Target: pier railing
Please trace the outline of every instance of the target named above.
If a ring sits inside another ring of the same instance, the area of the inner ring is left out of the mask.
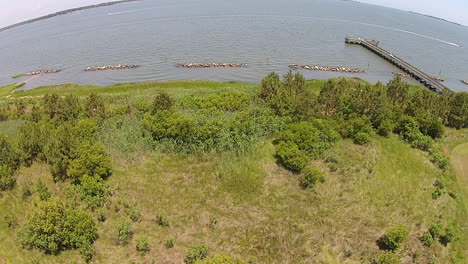
[[[367,40],[359,38],[346,37],[345,42],[349,44],[355,44],[360,45],[375,53],[379,56],[388,61],[408,74],[417,80],[429,89],[435,92],[442,93],[442,91],[447,91],[452,92],[449,88],[439,82],[429,75],[425,73],[421,70],[402,59],[389,52],[378,46],[378,42],[371,40]]]

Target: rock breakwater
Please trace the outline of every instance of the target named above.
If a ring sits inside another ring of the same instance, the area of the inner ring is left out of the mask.
[[[175,67],[188,68],[241,68],[246,67],[246,64],[238,63],[180,63],[175,65],[177,66]]]
[[[328,66],[310,65],[300,65],[294,64],[296,65],[290,65],[289,67],[294,70],[300,70],[298,69],[317,71],[328,71],[333,72],[352,73],[361,73],[365,72],[365,70],[357,68],[341,67]]]
[[[23,75],[25,76],[30,76],[44,74],[57,73],[61,71],[60,69],[52,69],[48,70],[40,70],[28,72]]]
[[[87,67],[83,70],[86,71],[95,71],[112,70],[116,70],[129,69],[138,68],[142,66],[140,65],[122,65],[118,64],[120,65],[107,65],[103,66]]]

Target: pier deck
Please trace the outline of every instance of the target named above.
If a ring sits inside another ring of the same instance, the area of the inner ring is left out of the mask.
[[[346,37],[345,42],[349,44],[355,44],[360,45],[364,47],[373,52],[384,59],[388,61],[403,71],[407,73],[421,83],[426,87],[431,90],[438,93],[442,93],[444,91],[452,92],[449,88],[439,82],[429,75],[418,69],[417,67],[413,66],[407,62],[391,53],[378,46],[378,42],[371,40],[367,40],[359,38]]]

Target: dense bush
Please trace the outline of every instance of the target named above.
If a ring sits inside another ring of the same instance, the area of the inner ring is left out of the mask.
[[[38,181],[36,184],[36,190],[39,196],[40,200],[44,201],[49,199],[51,196],[51,195],[47,187],[42,180],[38,180]]]
[[[305,152],[300,150],[296,143],[283,141],[277,145],[277,149],[276,154],[279,163],[288,169],[295,172],[299,172],[306,167],[310,160],[310,159]]]
[[[158,225],[164,227],[168,227],[169,225],[169,221],[166,215],[162,213],[158,213],[156,214],[156,218],[155,220]]]
[[[0,165],[0,191],[2,191],[11,190],[14,186],[16,182],[15,178],[13,176],[13,170],[9,167],[6,165]]]
[[[459,92],[453,94],[450,99],[450,108],[448,116],[448,125],[457,129],[464,128],[468,127],[468,92]]]
[[[142,124],[145,129],[150,132],[152,138],[161,143],[170,143],[177,151],[188,152],[202,152],[214,150],[219,150],[242,149],[249,146],[261,137],[270,135],[282,127],[283,121],[268,110],[253,108],[231,114],[222,113],[217,111],[201,111],[191,115],[183,114],[176,111],[159,111],[154,115],[146,114],[142,120]]]
[[[20,129],[18,136],[18,144],[21,156],[21,160],[24,165],[29,166],[37,159],[42,159],[44,148],[44,144],[48,139],[45,127],[41,126],[41,124],[32,122],[26,122]]]
[[[103,206],[108,199],[110,195],[110,189],[108,185],[104,180],[99,177],[92,177],[85,174],[80,179],[80,183],[75,185],[71,186],[70,191],[71,189],[71,195],[76,195],[79,201],[84,201],[89,208],[94,209]]]
[[[13,170],[17,169],[19,165],[19,156],[16,149],[14,147],[9,138],[7,138],[4,134],[0,133],[0,166],[6,166]]]
[[[169,248],[173,248],[175,243],[175,240],[172,238],[168,238],[167,240],[166,238],[165,244],[164,242],[165,247],[169,249]]]
[[[343,122],[341,130],[341,135],[344,137],[353,139],[353,143],[363,145],[369,143],[371,140],[371,136],[373,133],[372,123],[370,121],[367,117],[355,117]]]
[[[421,239],[422,243],[426,246],[430,246],[434,243],[435,239],[434,238],[430,232],[427,232],[423,233],[423,234],[420,239]]]
[[[136,250],[143,253],[147,252],[151,250],[150,244],[148,238],[144,236],[137,238],[135,243],[136,245]]]
[[[371,264],[399,264],[401,263],[398,257],[395,253],[391,252],[384,252],[374,256],[371,260]]]
[[[309,188],[314,186],[315,184],[324,182],[326,178],[326,174],[322,171],[316,168],[308,166],[309,167],[305,167],[302,171],[302,175],[300,181],[300,186],[305,189]]]
[[[310,122],[306,122],[294,123],[286,126],[285,130],[281,131],[277,136],[275,140],[276,143],[289,142],[296,144],[300,150],[305,152],[310,158],[317,158],[326,150],[332,147],[339,139],[339,135],[335,130],[335,126],[332,121],[323,119],[317,119]]]
[[[181,102],[181,106],[199,109],[208,109],[213,108],[218,110],[227,111],[239,111],[244,109],[248,107],[250,102],[250,95],[242,92],[236,91],[232,91],[219,94],[212,94],[208,96],[204,97],[197,97],[191,96],[183,98]]]
[[[95,257],[96,253],[95,249],[94,248],[91,244],[86,244],[82,246],[79,251],[80,253],[80,254],[87,263],[89,262]]]
[[[155,98],[152,104],[151,110],[152,114],[156,114],[158,111],[162,111],[171,109],[173,107],[174,103],[173,99],[165,92],[161,92],[163,93],[159,93]]]
[[[20,228],[18,234],[18,238],[23,245],[29,247],[38,249],[48,253],[54,254],[69,249],[80,248],[86,245],[91,244],[98,238],[97,231],[94,221],[90,215],[81,210],[72,208],[65,205],[58,201],[46,201],[40,203],[36,209],[30,214],[26,222]]]
[[[70,121],[76,119],[79,115],[81,111],[81,106],[77,97],[72,95],[68,95],[64,97],[62,97],[56,94],[46,94],[42,100],[42,107],[43,111],[47,118],[58,121]]]
[[[407,239],[409,234],[409,229],[403,225],[399,225],[394,227],[387,230],[384,235],[382,239],[382,242],[385,248],[393,251],[399,249]]]
[[[107,153],[104,146],[100,143],[94,143],[84,142],[77,147],[72,155],[72,159],[69,166],[67,170],[67,175],[72,181],[76,182],[80,182],[82,177],[86,175],[93,177],[98,177],[102,179],[107,179],[112,173],[112,166],[110,158]]]
[[[288,116],[297,119],[303,119],[309,116],[310,108],[313,97],[309,91],[307,90],[304,77],[299,73],[294,74],[290,72],[284,76],[282,81],[281,81],[278,74],[272,73],[265,77],[262,81],[260,90],[257,96],[264,101],[280,116]]]
[[[106,109],[104,100],[101,96],[94,93],[91,93],[86,99],[84,107],[85,113],[86,116],[90,118],[104,119],[106,116]]]
[[[204,258],[206,259],[196,261],[195,264],[244,264],[246,263],[237,258],[235,258],[225,254],[221,254],[208,258]]]
[[[133,234],[132,224],[130,220],[126,218],[123,217],[119,219],[116,226],[117,232],[117,239],[120,243],[124,243],[129,239],[130,239]]]
[[[208,247],[204,245],[200,245],[198,246],[197,246],[189,248],[184,259],[184,262],[187,264],[193,264],[200,260],[202,260],[208,257],[210,251]]]

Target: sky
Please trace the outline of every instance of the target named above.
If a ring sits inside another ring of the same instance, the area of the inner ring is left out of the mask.
[[[66,9],[94,4],[103,2],[112,1],[110,0],[24,0],[0,0],[0,27],[6,26],[26,20],[45,15]],[[368,3],[390,7],[426,14],[442,18],[468,26],[468,0],[359,0],[357,1]]]

